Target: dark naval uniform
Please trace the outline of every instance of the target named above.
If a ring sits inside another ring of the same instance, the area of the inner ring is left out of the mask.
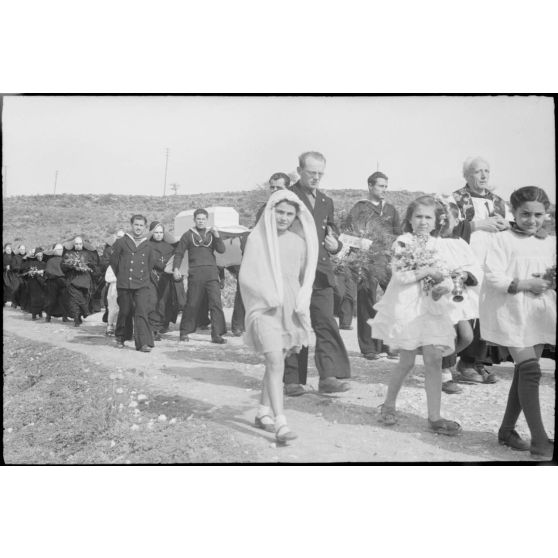
[[[332,199],[319,190],[315,191],[315,200],[309,200],[310,195],[298,181],[290,188],[305,204],[313,216],[318,236],[319,248],[318,260],[310,307],[312,327],[316,335],[315,362],[321,380],[328,378],[350,378],[350,365],[346,349],[333,313],[334,299],[335,278],[329,252],[325,248],[325,239],[328,226],[336,229],[334,221],[334,205]],[[285,360],[285,369],[284,380],[285,384],[306,384],[308,357],[308,348],[303,348],[298,355],[294,354]],[[340,241],[338,251],[343,247]]]
[[[205,229],[200,230],[196,228],[187,231],[183,234],[176,248],[174,258],[174,268],[179,269],[187,249],[188,252],[188,278],[187,301],[183,311],[180,326],[180,336],[183,337],[196,331],[199,310],[205,293],[211,320],[211,332],[212,340],[218,340],[226,331],[226,325],[222,306],[219,279],[219,274],[214,253],[217,252],[221,254],[225,252],[225,246],[221,237],[216,237]]]
[[[131,339],[130,323],[133,318],[133,327],[136,351],[146,345],[150,347],[154,346],[153,334],[148,320],[150,297],[151,270],[155,267],[155,259],[151,244],[145,237],[138,245],[131,236],[127,234],[115,241],[109,261],[117,279],[117,299],[119,310],[115,333],[115,339],[122,341]]]

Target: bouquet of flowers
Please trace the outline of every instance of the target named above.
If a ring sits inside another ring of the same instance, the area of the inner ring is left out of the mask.
[[[91,272],[92,269],[84,263],[79,254],[72,252],[68,252],[64,258],[64,264],[70,267],[74,270],[80,272]]]
[[[546,270],[544,274],[540,273],[533,274],[534,277],[542,278],[543,279],[550,282],[550,288],[556,290],[556,264]]]
[[[334,270],[336,274],[353,274],[353,276],[357,276],[359,281],[367,279],[368,275],[373,275],[376,279],[382,283],[386,283],[389,279],[389,265],[374,265],[381,261],[388,262],[391,255],[391,245],[395,237],[388,233],[379,225],[375,223],[371,223],[366,232],[356,232],[342,222],[341,227],[349,235],[368,240],[370,240],[371,244],[368,249],[363,249],[351,248],[345,256],[341,257],[337,255],[332,256],[331,260],[334,266]],[[384,276],[387,272],[388,276]]]
[[[44,272],[44,270],[43,269],[39,269],[35,266],[31,266],[27,271],[23,273],[23,276],[31,277],[42,276]]]
[[[454,301],[459,302],[463,300],[463,283],[460,269],[451,270],[440,260],[435,250],[428,247],[429,236],[421,235],[413,236],[413,241],[408,244],[399,243],[401,248],[397,250],[393,257],[395,271],[415,271],[429,267],[434,268],[441,272],[444,278],[451,277],[453,284],[453,288],[452,293]],[[428,295],[431,291],[436,282],[432,277],[428,276],[421,280],[424,293]],[[437,293],[432,297],[436,300],[441,297],[443,293]]]
[[[556,264],[549,268],[548,268],[542,278],[550,282],[551,284],[550,288],[556,290]]]

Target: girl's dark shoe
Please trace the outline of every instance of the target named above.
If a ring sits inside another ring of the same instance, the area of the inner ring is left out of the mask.
[[[509,447],[514,450],[521,451],[526,451],[530,449],[530,444],[521,438],[515,430],[509,431],[499,431],[498,436],[498,440],[499,444]]]
[[[162,339],[161,334],[160,336],[159,332],[154,332],[154,340],[157,341],[161,341]]]
[[[532,458],[538,460],[550,460],[553,458],[554,450],[554,442],[549,441],[547,445],[543,447],[538,447],[530,446],[530,453]]]
[[[287,425],[281,425],[276,432],[276,443],[279,445],[286,445],[288,441],[291,441],[297,438],[297,435],[290,430]]]
[[[264,430],[267,432],[273,432],[275,431],[273,418],[269,415],[265,415],[261,417],[255,416],[255,426],[260,429]]]
[[[428,420],[430,430],[434,433],[449,436],[455,436],[459,435],[462,431],[460,424],[454,421],[441,418],[435,421]]]

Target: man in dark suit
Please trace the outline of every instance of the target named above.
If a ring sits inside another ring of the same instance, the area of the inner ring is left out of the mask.
[[[334,209],[333,200],[317,188],[325,171],[326,161],[324,156],[317,152],[307,152],[300,155],[298,171],[301,179],[290,188],[308,208],[314,217],[319,241],[319,251],[317,267],[310,307],[312,326],[316,336],[315,361],[319,374],[319,390],[324,393],[341,392],[349,389],[348,383],[339,380],[350,377],[350,365],[346,349],[340,335],[338,326],[333,314],[335,278],[332,264],[330,260],[330,254],[337,254],[341,249],[343,244],[335,237]],[[303,395],[307,374],[308,349],[304,347],[298,355],[293,355],[286,359],[284,381],[286,395]]]
[[[370,175],[367,181],[369,192],[369,197],[355,203],[348,216],[347,226],[354,234],[366,236],[370,238],[383,232],[394,237],[401,234],[401,227],[399,215],[395,207],[385,201],[385,195],[388,185],[388,176],[378,171]],[[371,360],[379,359],[378,353],[386,352],[389,358],[399,358],[379,339],[372,338],[372,329],[367,322],[377,314],[373,307],[377,301],[377,291],[378,285],[385,291],[389,279],[388,266],[388,257],[379,255],[376,260],[366,271],[357,288],[357,326],[359,347],[364,358]]]

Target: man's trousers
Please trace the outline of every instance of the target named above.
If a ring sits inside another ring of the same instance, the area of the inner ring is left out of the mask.
[[[350,378],[350,364],[345,346],[340,334],[336,319],[333,314],[333,287],[329,286],[320,287],[315,284],[312,294],[310,306],[311,323],[316,336],[315,363],[321,380],[332,377],[341,378]],[[308,356],[308,348],[303,348],[299,354],[294,354],[285,359],[285,366],[284,383],[306,384],[307,378]]]
[[[135,289],[117,289],[117,301],[119,309],[115,332],[115,337],[123,340],[127,340],[131,339],[131,325],[133,322],[133,334],[135,341],[135,346],[138,351],[144,344],[150,347],[154,346],[153,334],[148,320],[150,296],[148,286]]]
[[[187,301],[182,313],[180,328],[180,335],[187,335],[196,331],[199,309],[205,293],[207,300],[211,322],[211,331],[212,339],[215,339],[223,335],[226,331],[226,327],[221,298],[221,293],[217,268],[212,266],[200,266],[189,269],[188,282]]]

